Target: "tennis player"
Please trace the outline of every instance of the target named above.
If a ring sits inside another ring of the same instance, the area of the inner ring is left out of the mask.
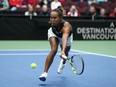
[[[58,45],[60,44],[61,50],[60,57],[62,58],[59,65],[57,72],[60,74],[61,73],[63,69],[66,64],[64,63],[66,63],[66,59],[61,57],[63,56],[61,55],[68,56],[68,54],[71,48],[71,44],[73,40],[72,32],[72,28],[71,24],[67,21],[66,22],[63,18],[63,12],[61,8],[57,8],[57,9],[52,10],[50,14],[50,20],[51,26],[48,31],[48,38],[51,48],[51,50],[49,54],[46,59],[44,71],[40,76],[39,78],[41,81],[45,81],[48,75],[48,71],[54,59],[54,57],[56,54],[58,49]]]

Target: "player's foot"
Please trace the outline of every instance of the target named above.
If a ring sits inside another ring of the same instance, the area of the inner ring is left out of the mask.
[[[46,81],[47,76],[48,76],[46,72],[45,72],[41,74],[39,78],[41,81]]]
[[[57,73],[60,74],[62,73],[63,69],[66,65],[67,64],[63,64],[63,58],[60,62],[60,64],[58,68]]]

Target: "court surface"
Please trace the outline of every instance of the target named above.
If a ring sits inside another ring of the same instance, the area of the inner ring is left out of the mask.
[[[77,53],[83,56],[83,58],[85,62],[85,69],[83,74],[81,75],[75,75],[72,71],[68,61],[66,66],[64,69],[62,74],[57,74],[57,69],[61,58],[59,58],[59,51],[58,53],[55,57],[54,61],[48,73],[48,77],[46,81],[47,82],[43,82],[38,79],[39,75],[43,72],[44,66],[45,61],[46,57],[50,50],[0,50],[0,86],[3,87],[116,87],[116,57],[114,56],[101,55],[85,52],[83,52],[75,50],[71,50],[70,55],[70,56]],[[37,68],[35,69],[30,68],[30,64],[33,63],[33,62],[37,64]]]

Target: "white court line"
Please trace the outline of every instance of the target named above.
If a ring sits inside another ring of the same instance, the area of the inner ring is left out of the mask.
[[[26,51],[29,51],[25,53],[22,53],[18,52],[19,50],[7,50],[3,50],[5,51],[4,52],[7,51],[5,52],[10,51],[17,51],[18,53],[7,53],[0,53],[0,55],[5,56],[13,55],[11,56],[19,55],[19,56],[23,55],[21,56],[26,55],[48,55],[50,53],[46,52],[44,52],[38,53],[40,52],[36,53],[28,53],[28,52],[32,51],[36,51],[34,50],[25,50]],[[76,53],[71,52],[68,54],[73,55],[78,54]],[[61,53],[59,52],[58,51],[56,55],[59,55]],[[42,51],[42,50],[36,50],[37,51]],[[24,50],[21,50],[19,51],[23,51],[24,51]],[[0,50],[2,52],[3,52],[2,50]],[[43,51],[45,51],[47,50],[43,50]],[[81,54],[83,54],[82,52]]]
[[[29,52],[32,51],[50,51],[50,49],[22,49],[24,50],[20,49],[9,49],[5,50],[0,50],[0,52],[7,51],[23,51],[21,52],[25,51],[29,51],[28,52],[26,53],[0,53],[0,55],[45,55],[49,54],[44,52],[42,53],[27,53]],[[79,52],[79,54],[88,54],[95,55],[108,57],[112,58],[116,58],[116,56],[114,56],[102,54],[95,53],[83,51],[71,49],[71,51],[74,51],[71,53],[70,51],[70,54],[74,55],[72,54],[78,54],[76,53],[72,53],[74,52]],[[58,55],[59,55],[59,53],[55,54]],[[58,51],[60,51],[59,49]]]
[[[16,56],[14,55],[18,56],[22,56],[26,55],[24,56],[31,55],[47,55],[49,53],[4,53],[0,54],[0,56]]]
[[[0,52],[5,51],[23,51],[21,52],[26,51],[50,51],[50,49],[0,49]]]
[[[114,58],[116,58],[116,56],[107,55],[103,54],[94,53],[90,52],[82,51],[72,49],[71,51],[78,52],[85,54],[89,54],[94,55],[107,57]]]

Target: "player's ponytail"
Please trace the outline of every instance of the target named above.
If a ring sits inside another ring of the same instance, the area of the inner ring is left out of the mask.
[[[59,7],[51,11],[54,11],[58,13],[59,17],[62,17],[63,15],[63,10],[61,6],[59,6]]]
[[[63,7],[59,6],[57,7],[63,14]]]

